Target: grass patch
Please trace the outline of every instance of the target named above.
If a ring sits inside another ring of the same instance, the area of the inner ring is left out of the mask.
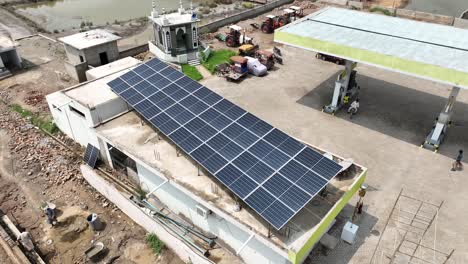
[[[48,118],[45,118],[38,115],[30,111],[25,109],[19,105],[17,104],[12,104],[10,107],[11,110],[16,112],[20,114],[22,118],[27,118],[33,125],[51,134],[55,134],[59,131],[58,127]]]
[[[230,57],[235,56],[236,52],[230,50],[225,49],[221,50],[211,51],[210,55],[202,64],[209,72],[213,74],[216,70],[216,66],[220,64],[230,62]]]
[[[183,64],[182,67],[182,69],[183,73],[194,80],[198,81],[202,79],[203,79],[203,77],[201,73],[200,73],[196,67],[187,64]]]
[[[389,16],[393,16],[392,12],[387,9],[380,7],[373,7],[368,11],[373,12],[379,12],[385,15]]]
[[[162,242],[154,233],[150,233],[146,236],[146,240],[149,246],[153,251],[156,255],[158,255],[164,250],[165,246],[164,242]]]

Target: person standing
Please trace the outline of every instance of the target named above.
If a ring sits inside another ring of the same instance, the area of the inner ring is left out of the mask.
[[[463,150],[459,150],[458,156],[456,158],[452,166],[452,171],[461,170],[463,169],[463,163],[462,165],[463,155]]]

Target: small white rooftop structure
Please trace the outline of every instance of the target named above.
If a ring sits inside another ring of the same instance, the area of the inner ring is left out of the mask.
[[[290,6],[289,8],[296,11],[300,11],[302,9],[300,7],[296,6]]]
[[[121,59],[102,66],[96,67],[87,71],[86,72],[87,80],[91,80],[106,76],[110,74],[115,73],[128,68],[132,66],[135,66],[142,62],[141,61],[132,57],[126,57]]]
[[[60,91],[55,92],[46,96],[47,101],[54,120],[59,129],[73,139],[85,147],[89,143],[97,144],[97,137],[88,130],[129,110],[128,105],[111,90],[107,83],[125,73],[141,62],[137,60],[125,58],[115,62],[111,66],[107,65],[93,69],[96,79],[79,84]]]
[[[452,27],[369,13],[338,8],[328,7],[283,27],[275,31],[275,42],[302,48],[338,57],[357,62],[371,65],[446,84],[468,88],[468,30]]]
[[[294,13],[295,11],[291,9],[287,8],[289,9],[284,9],[283,11],[287,13]]]
[[[75,48],[80,50],[85,49],[96,46],[111,42],[116,41],[120,39],[120,37],[113,34],[105,30],[100,29],[91,30],[86,32],[79,33],[61,38],[59,38],[60,41]]]
[[[272,19],[276,18],[278,16],[272,15],[268,15],[265,17]]]

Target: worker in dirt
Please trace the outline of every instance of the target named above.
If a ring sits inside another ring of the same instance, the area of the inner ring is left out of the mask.
[[[356,99],[356,100],[352,102],[347,112],[350,113],[356,114],[357,113],[360,106],[359,101],[359,99]]]
[[[56,223],[56,215],[54,210],[53,209],[48,207],[47,209],[46,207],[45,214],[46,212],[47,222],[53,227]]]
[[[452,166],[452,171],[461,171],[463,168],[462,159],[463,161],[463,150],[459,150],[459,152]]]
[[[24,231],[18,235],[17,240],[17,241],[21,243],[21,244],[27,251],[31,251],[34,250],[34,246],[31,235],[26,231]]]

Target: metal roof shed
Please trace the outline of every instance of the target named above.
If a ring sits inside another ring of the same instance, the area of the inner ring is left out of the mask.
[[[468,30],[452,27],[356,11],[330,7],[321,10],[275,31],[275,42],[298,47],[343,58],[349,60],[371,65],[414,76],[468,89]]]

